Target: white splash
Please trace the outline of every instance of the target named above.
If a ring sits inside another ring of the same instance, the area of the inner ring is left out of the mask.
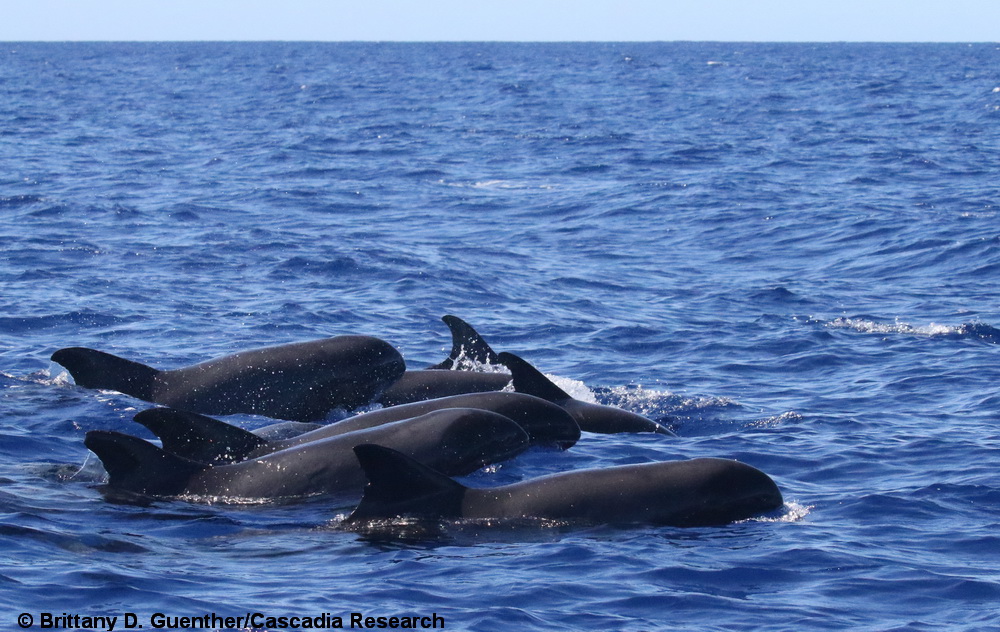
[[[595,395],[582,381],[556,376],[549,374],[544,375],[557,386],[572,397],[576,399],[589,403],[598,403]]]
[[[751,428],[773,428],[781,426],[787,423],[801,421],[804,416],[794,411],[788,411],[777,415],[753,421],[747,425]]]
[[[829,322],[827,326],[833,328],[852,329],[864,333],[887,334],[900,334],[934,336],[960,333],[960,327],[941,325],[933,323],[923,326],[916,326],[902,322],[897,318],[894,323],[882,323],[860,318],[849,318],[841,317]]]
[[[554,188],[553,185],[543,183],[535,184],[518,181],[498,179],[492,179],[470,182],[449,182],[442,179],[437,182],[445,186],[461,188],[466,188],[488,190],[549,190]]]
[[[0,376],[20,382],[31,383],[48,386],[72,386],[74,383],[67,370],[60,366],[53,363],[49,368],[37,371],[25,376],[18,376],[6,372],[0,371]],[[57,369],[53,375],[52,366]]]
[[[468,356],[464,345],[462,345],[458,356],[452,361],[451,370],[458,370],[489,373],[510,373],[509,369],[503,364],[494,364],[488,361],[482,362]]]
[[[741,406],[737,401],[727,397],[683,396],[667,390],[650,389],[639,384],[631,387],[620,386],[610,388],[600,403],[610,404],[653,419],[669,414],[690,414],[701,410],[722,409]]]
[[[688,411],[693,410],[724,408],[741,406],[740,402],[728,397],[721,396],[719,397],[694,397],[682,399],[678,405],[678,408]]]
[[[318,493],[300,495],[257,497],[246,497],[222,494],[215,495],[211,494],[203,494],[185,493],[177,496],[178,499],[196,504],[210,505],[236,505],[245,506],[268,505],[282,503],[297,502],[322,495]]]
[[[788,522],[797,522],[801,521],[810,513],[813,508],[811,505],[803,505],[794,501],[785,501],[780,515],[772,516],[763,516],[749,519],[752,522],[765,522],[769,523]]]

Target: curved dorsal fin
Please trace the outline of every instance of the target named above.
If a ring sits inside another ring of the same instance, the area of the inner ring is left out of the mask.
[[[91,431],[86,434],[84,445],[98,456],[109,475],[109,487],[149,495],[177,495],[183,492],[191,477],[205,469],[205,465],[171,454],[148,442],[136,437],[111,431]]]
[[[361,502],[350,516],[345,520],[346,525],[406,516],[410,517],[443,518],[460,516],[462,499],[467,488],[448,477],[394,450],[374,444],[363,444],[355,447],[354,451],[368,480]]]
[[[516,392],[532,395],[556,403],[573,398],[560,388],[528,362],[510,352],[501,352],[498,359],[511,371],[515,393]]]
[[[169,408],[155,408],[139,412],[133,419],[143,425],[161,439],[164,450],[187,459],[211,465],[217,465],[242,461],[255,450],[267,444],[266,440],[246,430],[207,416]]]
[[[153,396],[153,381],[160,371],[149,366],[97,350],[81,347],[71,347],[58,350],[51,356],[51,360],[65,367],[77,385],[87,388],[117,391],[149,402]]]
[[[452,315],[446,315],[441,318],[450,329],[452,336],[452,349],[447,359],[440,363],[427,368],[434,369],[446,369],[461,368],[457,365],[461,359],[480,364],[499,364],[498,356],[490,346],[474,328],[462,319]]]

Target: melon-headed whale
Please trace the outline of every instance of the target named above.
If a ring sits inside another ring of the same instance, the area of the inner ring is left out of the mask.
[[[330,411],[339,408],[352,409],[369,403],[405,372],[405,364],[399,352],[385,341],[369,336],[349,335],[249,350],[178,369],[162,370],[100,351],[79,347],[61,349],[52,354],[52,360],[65,367],[79,386],[118,391],[145,401],[205,414],[224,415],[242,413],[296,421],[313,421],[325,418]]]
[[[357,445],[373,441],[385,442],[412,458],[455,475],[468,474],[484,466],[511,458],[528,447],[528,437],[521,427],[506,417],[488,411],[472,409],[447,409],[432,412],[426,415],[301,445],[261,457],[232,464],[212,466],[180,456],[136,437],[111,431],[89,431],[84,444],[100,458],[109,476],[108,489],[150,496],[183,496],[223,498],[239,501],[292,498],[321,494],[358,496],[366,480],[352,449]]]
[[[774,481],[761,471],[740,462],[713,458],[701,458],[683,461],[651,463],[559,473],[496,488],[469,488],[438,472],[391,449],[376,445],[360,445],[354,449],[369,481],[360,504],[344,522],[345,526],[356,526],[403,517],[435,520],[466,519],[495,521],[502,520],[541,519],[584,524],[630,524],[641,523],[685,527],[720,525],[745,519],[777,509],[783,505],[782,496]]]

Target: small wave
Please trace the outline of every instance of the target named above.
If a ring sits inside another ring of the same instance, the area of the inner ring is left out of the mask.
[[[829,327],[837,329],[851,329],[864,333],[889,334],[894,333],[901,334],[933,336],[950,333],[954,329],[947,326],[932,323],[926,326],[915,326],[901,322],[897,319],[894,323],[884,323],[862,318],[851,318],[839,317],[828,323]]]
[[[89,483],[107,483],[108,476],[101,461],[95,454],[88,452],[82,464],[74,463],[59,463],[45,462],[24,464],[24,471],[48,481],[63,483],[72,482]]]
[[[786,301],[797,298],[796,297],[795,293],[782,286],[776,286],[755,292],[752,296],[752,298],[760,300]]]
[[[678,406],[678,411],[697,411],[709,409],[723,409],[743,406],[738,402],[731,398],[722,396],[720,397],[699,397],[683,398]]]
[[[599,403],[615,406],[655,419],[679,415],[683,416],[701,413],[705,411],[740,407],[739,403],[727,397],[683,396],[664,390],[649,389],[639,385],[633,387],[614,387],[600,390]]]
[[[25,376],[18,376],[0,370],[0,377],[12,380],[18,382],[48,386],[70,386],[74,384],[68,372],[58,365],[50,365],[57,367],[55,374],[49,369],[45,369],[31,373]]]
[[[57,472],[63,481],[67,481],[91,483],[106,483],[108,480],[108,475],[100,459],[93,453],[88,452],[82,465],[76,466],[69,466]]]
[[[666,410],[675,407],[678,397],[671,392],[644,388],[641,384],[634,387],[621,386],[601,389],[599,403],[618,407],[647,416],[654,414],[660,415],[665,414]]]
[[[530,184],[526,182],[498,179],[492,179],[470,182],[450,182],[443,180],[438,180],[439,184],[452,187],[491,190],[505,190],[552,189],[553,185],[543,184]]]
[[[445,519],[401,517],[368,520],[363,523],[346,525],[341,522],[332,521],[328,523],[332,529],[354,532],[364,539],[372,541],[421,542],[474,542],[479,543],[497,538],[514,537],[518,539],[555,531],[560,532],[568,528],[579,528],[589,526],[584,522],[578,523],[568,520],[537,517],[502,518],[459,518]]]
[[[965,323],[957,326],[932,323],[922,326],[901,322],[898,318],[892,323],[880,322],[862,317],[853,318],[839,317],[826,324],[829,328],[850,329],[864,333],[887,334],[897,334],[933,337],[937,336],[979,340],[995,344],[1000,342],[1000,330],[983,323]]]
[[[515,183],[497,179],[494,180],[478,181],[469,185],[473,188],[521,188]]]
[[[59,314],[49,314],[37,316],[15,317],[0,317],[0,330],[12,333],[25,333],[48,330],[67,325],[90,328],[107,328],[128,323],[130,319],[107,313],[86,309]]]
[[[813,508],[811,505],[803,505],[794,501],[786,501],[779,513],[767,515],[749,519],[748,522],[797,522],[801,521],[810,513]]]
[[[974,338],[995,344],[1000,342],[1000,330],[984,323],[967,323],[958,327],[956,333],[960,336],[965,337]]]
[[[281,496],[271,496],[251,497],[221,494],[206,494],[184,493],[179,495],[175,498],[182,501],[201,505],[214,506],[228,506],[245,507],[298,504],[311,499],[329,498],[333,501],[343,500],[349,494],[326,494],[317,492],[308,494]]]
[[[91,534],[74,534],[4,523],[0,526],[0,536],[29,539],[54,546],[67,551],[86,554],[93,552],[136,554],[149,552],[148,548],[126,540]]]
[[[49,385],[63,387],[75,386],[75,381],[66,369],[59,367],[54,376],[50,370],[45,370],[34,373],[27,377],[30,379],[37,376],[37,383],[45,385]]]
[[[44,202],[45,198],[38,196],[21,194],[23,195],[4,196],[0,196],[0,208],[5,210],[18,208]]]
[[[301,256],[295,256],[282,262],[275,267],[271,274],[272,277],[281,278],[296,278],[303,274],[308,274],[320,276],[334,276],[357,271],[360,267],[357,261],[349,255],[333,256],[329,259],[314,259]]]
[[[783,413],[750,422],[747,427],[754,428],[772,428],[781,426],[787,423],[802,421],[803,416],[795,411],[788,411]]]

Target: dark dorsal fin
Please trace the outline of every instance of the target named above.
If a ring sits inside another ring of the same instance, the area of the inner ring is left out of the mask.
[[[490,346],[473,327],[463,320],[453,315],[446,315],[441,318],[451,330],[452,338],[452,349],[447,359],[439,364],[429,367],[431,369],[448,369],[457,368],[456,363],[459,359],[463,359],[482,364],[499,364],[498,356]]]
[[[161,372],[146,365],[93,349],[78,347],[59,349],[51,356],[51,360],[65,367],[77,385],[87,388],[114,390],[149,402],[153,396],[153,380]]]
[[[210,465],[217,465],[242,461],[255,450],[266,445],[267,441],[250,432],[236,426],[202,415],[169,408],[153,408],[136,414],[134,420],[143,425],[161,439],[164,450],[187,459]]]
[[[560,388],[528,362],[513,354],[506,352],[499,353],[499,359],[511,372],[515,392],[532,395],[556,403],[573,398]]]
[[[147,495],[172,496],[183,492],[192,476],[205,469],[205,465],[171,454],[148,442],[136,437],[111,431],[91,431],[86,434],[85,445],[99,457],[109,475],[109,487]]]
[[[460,516],[462,501],[466,488],[448,477],[394,450],[373,444],[363,444],[355,447],[354,451],[368,479],[361,502],[344,523],[352,524],[406,516],[440,519]]]

